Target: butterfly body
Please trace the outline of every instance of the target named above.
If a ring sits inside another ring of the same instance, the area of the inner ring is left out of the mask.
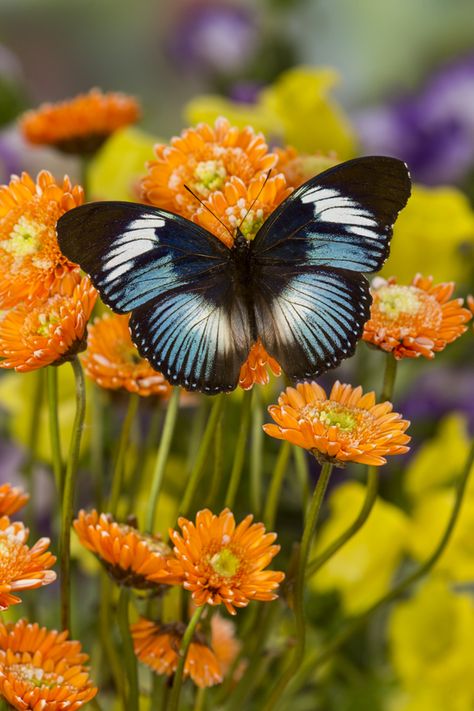
[[[338,364],[353,352],[369,314],[371,298],[364,272],[378,271],[387,255],[394,220],[411,192],[406,166],[395,158],[369,157],[346,162],[315,177],[293,192],[266,220],[253,239],[249,241],[238,229],[230,249],[216,237],[193,222],[163,210],[139,204],[119,202],[90,203],[67,212],[58,222],[58,240],[63,253],[90,274],[105,303],[119,313],[131,312],[130,325],[132,337],[141,355],[174,384],[211,394],[236,388],[241,367],[258,338],[292,380],[310,379]]]

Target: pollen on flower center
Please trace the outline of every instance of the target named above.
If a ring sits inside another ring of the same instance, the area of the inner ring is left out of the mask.
[[[45,337],[50,333],[51,327],[55,327],[60,321],[59,315],[55,313],[47,314],[41,312],[38,316],[38,320],[39,324],[36,330],[37,335]]]
[[[378,308],[386,317],[394,320],[398,318],[402,315],[414,315],[423,307],[419,297],[419,290],[410,286],[406,286],[388,285],[377,290],[378,302]]]
[[[32,255],[38,252],[41,244],[40,237],[43,227],[40,223],[28,219],[22,215],[11,231],[8,239],[1,242],[0,245],[5,251],[10,253],[16,257],[22,257]]]
[[[328,427],[333,426],[337,426],[341,431],[352,432],[357,426],[357,419],[351,412],[345,409],[332,408],[325,410],[321,410],[319,414],[319,420]]]
[[[248,240],[252,240],[255,236],[264,221],[264,213],[262,208],[255,210],[248,210],[246,201],[241,197],[235,205],[228,207],[225,212],[227,220],[231,227],[235,229],[239,228],[242,235]]]
[[[209,560],[210,563],[215,572],[224,577],[229,578],[233,577],[237,572],[240,566],[240,559],[228,548],[224,548],[212,556]]]
[[[221,160],[209,160],[207,161],[203,161],[198,163],[194,171],[194,179],[195,177],[194,188],[199,192],[207,196],[211,191],[219,190],[224,184],[227,174],[226,168]]]
[[[14,664],[8,667],[9,672],[13,674],[18,679],[34,687],[46,687],[50,688],[64,683],[64,678],[60,675],[45,672],[41,667],[37,667],[31,664],[23,663],[18,664]]]

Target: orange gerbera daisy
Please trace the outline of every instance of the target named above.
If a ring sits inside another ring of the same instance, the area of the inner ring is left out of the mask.
[[[229,620],[223,618],[220,614],[216,613],[211,617],[211,646],[219,662],[222,676],[225,676],[239,653],[242,646],[240,641],[235,636],[235,625]]]
[[[395,278],[391,278],[387,281],[380,278],[374,280],[372,286],[373,302],[371,308],[371,315],[364,328],[363,339],[385,351],[392,353],[396,359],[422,357],[433,359],[435,353],[443,350],[447,345],[455,340],[467,330],[466,322],[472,317],[469,310],[463,307],[463,299],[450,300],[455,286],[453,282],[434,285],[432,277],[423,277],[418,273],[410,285],[398,285]]]
[[[270,406],[269,411],[276,424],[266,424],[262,427],[269,436],[282,439],[309,450],[321,461],[328,461],[341,468],[350,461],[379,466],[386,463],[385,456],[406,453],[409,449],[406,445],[411,439],[404,432],[410,424],[401,415],[392,411],[393,407],[389,401],[376,405],[375,394],[371,392],[363,394],[361,386],[355,387],[337,382],[333,385],[329,398],[323,388],[314,382],[297,383],[296,388],[289,387],[279,396],[278,405]]]
[[[0,308],[12,307],[27,298],[46,295],[54,283],[67,277],[78,266],[71,263],[61,252],[57,241],[56,222],[67,211],[83,203],[84,198],[83,189],[77,185],[73,187],[68,177],[63,178],[62,183],[56,183],[52,175],[45,170],[38,174],[36,184],[27,173],[22,173],[21,177],[13,176],[9,184],[0,186],[0,266],[2,277],[0,288]]]
[[[174,545],[175,560],[170,562],[170,569],[183,578],[183,587],[191,592],[194,603],[199,607],[205,604],[216,605],[223,603],[230,614],[236,614],[235,608],[246,607],[250,600],[270,601],[278,596],[273,592],[284,577],[284,573],[264,570],[281,547],[273,544],[276,538],[276,533],[266,533],[263,523],[252,524],[253,516],[249,515],[237,526],[232,512],[228,509],[223,510],[218,516],[206,509],[197,513],[195,524],[182,517],[177,520],[183,535],[170,529],[170,537]]]
[[[242,367],[240,372],[239,381],[240,387],[246,390],[252,388],[254,384],[265,385],[269,383],[269,377],[268,368],[276,376],[281,375],[281,368],[275,359],[270,356],[266,351],[260,341],[257,341],[252,347],[247,360]]]
[[[184,624],[179,622],[174,624],[160,625],[141,617],[131,628],[135,652],[139,660],[159,674],[170,676],[175,672],[178,665],[181,640],[186,628]],[[196,632],[187,652],[184,670],[184,676],[190,676],[194,683],[201,688],[208,687],[221,683],[223,679],[220,665],[216,655],[201,634]]]
[[[121,584],[139,589],[154,589],[159,584],[171,585],[180,583],[183,577],[175,574],[169,570],[169,562],[172,557],[171,550],[159,537],[141,533],[131,526],[114,521],[111,516],[103,513],[99,514],[94,510],[88,512],[81,510],[73,525],[82,545],[95,554],[114,579]]]
[[[58,365],[70,359],[85,347],[87,323],[96,300],[97,294],[88,277],[81,278],[77,270],[75,276],[76,285],[70,278],[58,285],[58,291],[41,300],[37,299],[25,301],[8,312],[0,323],[0,368],[13,369],[19,372],[31,371],[51,364]]]
[[[29,499],[29,494],[19,487],[13,487],[10,483],[6,483],[0,486],[0,516],[10,516],[15,513],[26,504]]]
[[[57,559],[47,549],[50,543],[49,538],[40,538],[31,549],[26,543],[30,531],[20,522],[11,522],[8,516],[1,516],[0,521],[0,610],[5,610],[11,605],[19,604],[22,600],[14,594],[24,590],[37,588],[52,583],[56,578],[56,572],[49,570]]]
[[[157,395],[165,396],[170,394],[171,387],[162,374],[153,369],[149,362],[140,356],[131,339],[128,324],[129,316],[107,314],[95,320],[93,324],[89,326],[87,349],[83,357],[83,361],[87,375],[102,387],[110,389],[116,389],[123,388],[131,392],[137,393],[142,396]]]
[[[155,147],[156,159],[148,164],[148,173],[142,181],[142,193],[147,202],[179,214],[191,219],[199,206],[198,201],[186,190],[185,185],[195,192],[198,197],[204,201],[214,192],[223,189],[232,176],[238,177],[247,185],[260,173],[267,173],[276,163],[276,155],[268,152],[268,148],[262,135],[255,133],[251,127],[241,129],[231,126],[227,119],[218,118],[213,127],[203,124],[184,130],[180,137],[174,137],[169,144],[160,144]]]
[[[88,656],[81,651],[80,642],[67,640],[68,632],[50,631],[36,624],[30,624],[25,620],[21,620],[14,624],[0,624],[0,693],[14,709],[22,711],[75,711],[95,697],[97,691],[89,677],[88,669],[84,665],[88,660]]]
[[[298,153],[291,145],[284,148],[276,148],[275,151],[278,157],[276,169],[283,173],[289,186],[296,188],[314,176],[336,165],[339,161],[335,155],[328,155],[319,154],[311,155]]]
[[[228,247],[232,247],[237,227],[248,240],[252,240],[265,220],[291,191],[287,186],[283,174],[279,173],[275,176],[267,179],[267,175],[261,174],[246,183],[238,177],[231,177],[222,190],[211,193],[205,202],[208,209],[198,205],[193,216],[193,220],[214,234]]]
[[[120,128],[136,122],[140,116],[140,107],[134,98],[121,93],[103,93],[97,89],[93,89],[87,93],[59,103],[45,103],[36,110],[26,112],[21,120],[21,128],[24,136],[30,143],[53,145],[64,152],[78,154],[89,154],[95,152],[109,135]]]

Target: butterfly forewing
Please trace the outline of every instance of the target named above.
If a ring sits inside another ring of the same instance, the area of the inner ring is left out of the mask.
[[[132,311],[131,324],[132,336],[140,352],[174,384],[211,393],[236,388],[241,365],[247,357],[251,344],[251,334],[248,312],[241,302],[239,294],[232,288],[234,267],[231,251],[214,236],[188,220],[162,210],[138,204],[122,202],[89,203],[68,212],[58,221],[58,238],[61,249],[70,260],[80,265],[91,277],[103,300],[116,312],[125,313]]]
[[[325,266],[360,272],[371,272],[379,270],[388,255],[393,224],[399,212],[405,205],[410,194],[410,178],[405,164],[397,159],[385,157],[365,157],[343,163],[311,179],[289,196],[274,212],[258,232],[252,246],[254,259],[261,264],[286,264],[290,266]]]
[[[280,363],[287,374],[294,379],[312,378],[333,367],[352,354],[369,316],[371,299],[367,282],[361,273],[379,270],[388,254],[393,224],[399,212],[406,203],[410,193],[410,180],[406,166],[400,160],[384,157],[366,157],[343,163],[311,179],[288,197],[263,225],[252,244],[253,269],[256,275],[254,300],[257,329],[268,352]]]

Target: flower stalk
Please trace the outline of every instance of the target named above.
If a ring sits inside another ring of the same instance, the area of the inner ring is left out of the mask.
[[[179,703],[183,678],[184,668],[188,651],[190,645],[197,626],[205,608],[204,605],[196,608],[189,622],[182,639],[179,651],[179,662],[174,677],[173,686],[169,700],[168,711],[179,711]]]
[[[63,630],[70,630],[70,591],[71,587],[70,574],[70,541],[76,483],[80,452],[80,447],[85,417],[86,395],[83,369],[77,355],[71,362],[74,373],[76,388],[76,411],[65,475],[61,514],[60,553],[61,601],[61,625]]]

